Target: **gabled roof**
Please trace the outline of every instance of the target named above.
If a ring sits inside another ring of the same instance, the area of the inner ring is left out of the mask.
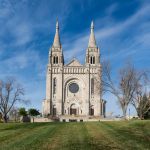
[[[78,60],[74,58],[75,59],[71,60],[72,61],[65,66],[82,66]]]

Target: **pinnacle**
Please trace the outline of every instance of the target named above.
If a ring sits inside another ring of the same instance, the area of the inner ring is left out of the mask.
[[[57,18],[56,25],[56,30],[53,44],[54,47],[59,47],[60,49],[61,45],[59,34],[59,25],[58,20]]]
[[[96,42],[94,32],[94,24],[92,20],[91,25],[91,31],[89,40],[88,47],[96,47]]]

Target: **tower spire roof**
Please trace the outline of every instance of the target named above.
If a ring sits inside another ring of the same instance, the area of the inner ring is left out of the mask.
[[[61,45],[59,33],[59,27],[58,18],[56,21],[56,30],[54,39],[53,44],[54,47],[59,47],[60,49]]]
[[[96,42],[94,32],[94,22],[92,20],[91,25],[91,31],[89,40],[88,47],[96,47]]]

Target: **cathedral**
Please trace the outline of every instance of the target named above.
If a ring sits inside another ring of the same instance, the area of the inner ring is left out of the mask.
[[[63,50],[60,39],[59,30],[59,24],[57,20],[56,25],[56,30],[53,43],[49,51],[49,61],[47,66],[46,83],[46,97],[43,101],[42,111],[44,116],[48,115],[63,118],[68,117],[66,118],[79,117],[83,118],[96,117],[105,117],[105,105],[106,101],[102,100],[101,93],[101,73],[100,54],[100,50],[97,45],[94,33],[94,22],[91,23],[91,30],[88,44],[85,55],[85,63],[81,64],[77,59],[73,59],[67,64],[64,63],[64,59]]]

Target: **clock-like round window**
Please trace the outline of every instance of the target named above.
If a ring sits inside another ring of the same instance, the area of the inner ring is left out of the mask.
[[[79,91],[79,87],[77,83],[71,83],[69,86],[69,91],[72,93],[77,93]]]

